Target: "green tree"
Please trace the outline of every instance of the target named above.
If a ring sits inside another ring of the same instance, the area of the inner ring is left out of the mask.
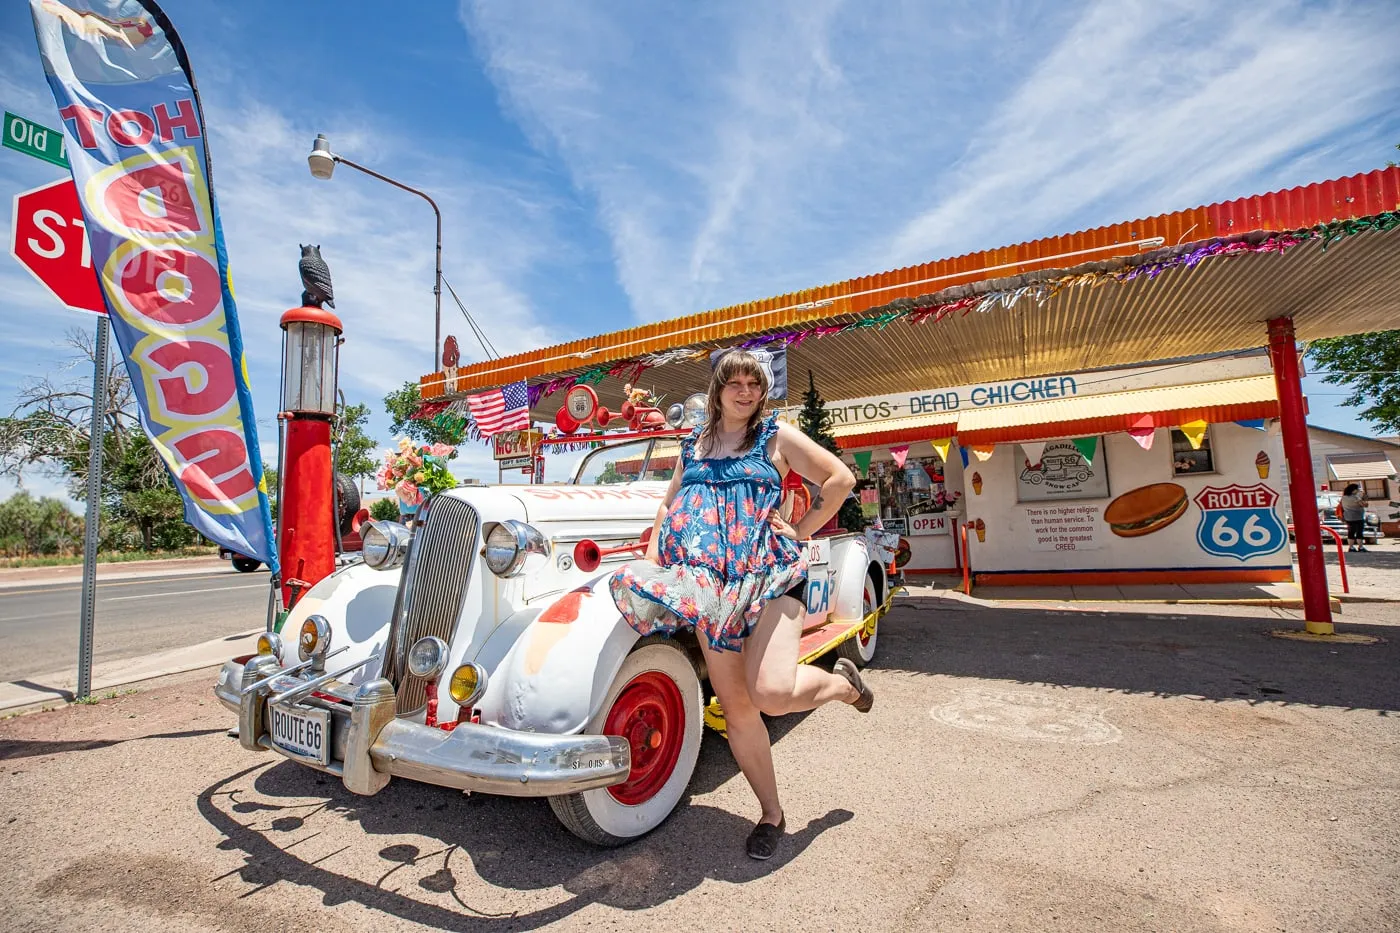
[[[839,457],[840,449],[836,443],[832,429],[832,416],[826,411],[824,400],[815,387],[813,375],[809,369],[809,388],[804,392],[802,409],[799,415],[799,425],[802,431],[820,446]],[[860,532],[865,525],[858,502],[848,498],[842,505],[837,517],[838,525],[847,531]]]
[[[135,434],[118,454],[118,458],[105,471],[108,477],[103,489],[104,501],[115,515],[130,522],[140,535],[141,549],[151,550],[159,546],[180,546],[193,542],[193,533],[183,521],[185,503],[174,485],[164,464],[144,434]],[[172,524],[178,525],[178,529],[166,528]]]
[[[397,500],[393,495],[374,500],[369,507],[370,517],[375,520],[384,521],[398,521],[400,514]]]
[[[386,411],[391,419],[390,431],[396,437],[402,435],[423,443],[444,443],[454,446],[462,440],[450,430],[435,424],[430,420],[413,419],[412,416],[422,404],[418,382],[408,381],[399,389],[384,397]]]
[[[333,430],[333,471],[352,477],[373,476],[379,465],[373,454],[379,444],[365,433],[364,428],[371,411],[367,405],[358,403],[351,405],[338,405]]]
[[[1321,376],[1324,382],[1347,387],[1351,391],[1342,404],[1355,407],[1365,406],[1358,414],[1373,425],[1381,435],[1400,433],[1400,330],[1390,330],[1314,341],[1308,348],[1307,354],[1315,374]]]
[[[84,531],[83,519],[69,510],[60,500],[51,498],[34,499],[27,491],[20,491],[0,504],[0,555],[7,557],[26,557],[44,555],[70,556],[81,550]]]

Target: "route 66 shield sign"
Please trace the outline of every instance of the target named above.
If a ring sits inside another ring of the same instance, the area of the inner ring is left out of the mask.
[[[1235,483],[1225,487],[1206,486],[1194,497],[1201,514],[1196,534],[1198,545],[1208,554],[1244,560],[1273,553],[1286,545],[1287,534],[1274,509],[1278,492],[1262,483],[1246,487]]]

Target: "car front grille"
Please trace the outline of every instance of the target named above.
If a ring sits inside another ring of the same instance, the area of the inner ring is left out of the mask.
[[[479,522],[477,512],[467,503],[447,495],[438,495],[425,505],[426,514],[413,539],[397,595],[388,642],[384,671],[397,689],[397,711],[401,716],[415,713],[426,705],[425,681],[409,673],[406,668],[407,651],[419,638],[434,635],[451,645],[476,556]]]

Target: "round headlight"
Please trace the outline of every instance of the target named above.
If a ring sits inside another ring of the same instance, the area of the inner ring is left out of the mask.
[[[683,404],[684,415],[683,413],[682,425],[686,427],[694,427],[704,423],[706,419],[707,396],[703,393],[697,393],[688,397]]]
[[[673,428],[680,428],[684,420],[685,410],[682,403],[677,402],[672,404],[667,410],[665,418],[668,425]]]
[[[426,679],[434,679],[444,668],[447,660],[448,646],[441,638],[426,636],[414,643],[409,652],[407,659],[408,670],[413,676]]]
[[[490,526],[482,551],[483,557],[489,569],[498,576],[510,577],[519,573],[524,566],[526,557],[530,552],[548,556],[548,547],[542,534],[531,525],[515,520],[507,520]]]
[[[258,636],[256,651],[257,655],[267,655],[281,659],[283,646],[280,636],[274,632],[265,632]]]
[[[400,523],[387,521],[371,521],[362,527],[361,532],[362,545],[361,556],[365,563],[374,569],[385,570],[396,568],[402,564],[413,536],[412,531]]]
[[[322,615],[310,615],[301,626],[298,642],[298,654],[301,660],[324,657],[330,647],[331,635],[331,629],[329,623]]]
[[[487,681],[486,671],[479,665],[470,662],[457,668],[454,672],[449,683],[449,695],[460,706],[470,706],[484,693]]]

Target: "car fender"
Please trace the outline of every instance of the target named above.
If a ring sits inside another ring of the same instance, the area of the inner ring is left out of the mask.
[[[846,622],[857,622],[864,618],[862,607],[865,577],[869,574],[874,573],[879,594],[883,600],[885,584],[883,570],[870,556],[868,544],[863,537],[852,536],[836,540],[831,565],[835,581],[830,617],[833,621]]]
[[[285,646],[283,664],[297,664],[296,642],[302,623],[312,614],[322,615],[331,626],[330,651],[349,645],[347,650],[336,655],[327,666],[333,668],[344,667],[376,654],[382,659],[400,576],[400,572],[376,570],[357,561],[318,582],[303,594],[288,614],[280,629]],[[380,663],[374,662],[358,669],[345,679],[356,685],[381,676]]]
[[[580,733],[603,701],[612,680],[639,636],[623,619],[608,589],[610,571],[557,598],[526,625],[488,680],[488,688],[479,705],[481,721],[517,730],[553,734]]]

